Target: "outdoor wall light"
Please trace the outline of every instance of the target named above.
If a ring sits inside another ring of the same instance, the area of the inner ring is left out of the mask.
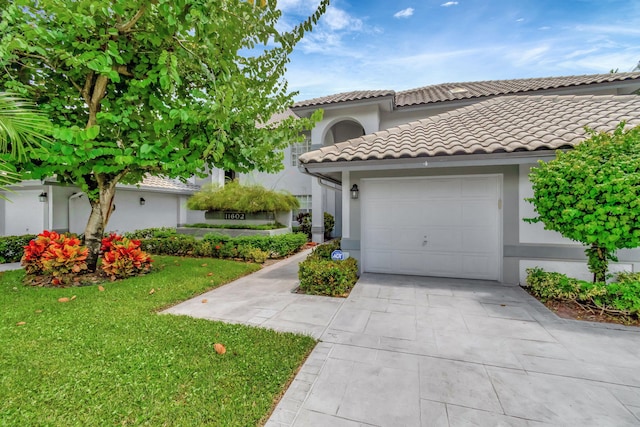
[[[43,202],[47,202],[48,198],[48,196],[46,192],[41,192],[38,197],[39,201],[45,203]]]
[[[141,206],[145,205],[146,201],[142,196],[141,198],[140,196],[139,203]]]
[[[359,190],[357,185],[355,184],[351,187],[350,191],[351,195],[351,199],[355,199],[354,200],[359,198]]]

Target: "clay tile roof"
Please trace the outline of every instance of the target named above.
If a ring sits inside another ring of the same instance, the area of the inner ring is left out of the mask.
[[[305,164],[316,163],[409,158],[542,150],[573,146],[587,137],[584,126],[603,131],[612,131],[621,120],[627,121],[628,127],[640,125],[640,96],[631,95],[577,96],[526,95],[496,97],[465,107],[319,149],[300,156],[300,161]]]
[[[163,191],[190,194],[199,190],[201,188],[197,185],[188,183],[184,183],[176,179],[164,178],[153,176],[146,176],[139,184],[140,189],[151,189]]]
[[[307,107],[312,106],[318,106],[343,102],[363,100],[396,95],[395,92],[391,90],[371,90],[367,91],[357,91],[347,92],[298,102],[294,104],[293,108]]]
[[[615,73],[588,75],[521,79],[484,81],[456,83],[446,83],[434,85],[403,91],[396,93],[396,107],[403,107],[447,101],[523,93],[540,90],[545,90],[579,86],[584,85],[632,80],[640,80],[640,73]]]

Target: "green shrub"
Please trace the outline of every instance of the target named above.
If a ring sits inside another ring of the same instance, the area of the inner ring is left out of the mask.
[[[259,185],[241,185],[238,181],[233,181],[220,186],[214,184],[205,186],[203,189],[191,196],[187,202],[187,208],[194,210],[205,210],[252,213],[259,212],[268,212],[289,211],[299,208],[299,202],[296,197],[286,192],[269,190]]]
[[[286,226],[277,222],[270,224],[208,224],[204,223],[188,224],[184,226],[188,228],[192,228],[229,229],[238,229],[261,230],[273,230],[277,229],[286,228]]]
[[[608,284],[600,282],[595,283],[574,279],[560,273],[547,272],[539,268],[527,269],[527,283],[532,294],[544,302],[551,300],[566,301],[575,301],[585,305],[593,306],[605,311],[617,313],[628,316],[638,317],[640,313],[640,286],[639,273],[618,273],[618,282]]]
[[[320,259],[331,260],[331,256],[332,252],[341,248],[341,239],[336,239],[334,240],[317,246],[310,255],[310,257],[314,257]]]
[[[312,213],[307,213],[301,212],[296,215],[296,220],[299,224],[298,228],[301,232],[305,233],[310,240],[312,237]],[[330,214],[324,211],[324,236],[326,240],[330,239],[331,235],[335,225],[335,218]]]
[[[154,237],[141,240],[141,249],[146,252],[159,255],[171,255],[178,256],[193,255],[196,251],[199,242],[193,236],[176,234],[169,237]]]
[[[330,239],[331,237],[331,233],[333,230],[335,225],[335,221],[334,216],[326,212],[324,212],[324,217],[323,221],[324,227],[324,235],[325,239]]]
[[[312,226],[311,217],[311,213],[305,212],[299,212],[296,217],[296,221],[300,224],[297,228],[303,233],[310,239],[313,237],[311,232]]]
[[[307,237],[301,233],[289,233],[273,236],[262,236],[258,235],[252,236],[243,236],[234,238],[230,240],[238,245],[248,245],[259,249],[268,253],[270,258],[282,258],[294,253],[300,249],[307,241]]]
[[[132,232],[127,232],[122,235],[129,239],[138,239],[160,238],[172,236],[177,234],[176,228],[170,227],[158,227],[154,228],[151,228],[136,230]]]
[[[24,247],[28,245],[31,240],[37,237],[34,235],[22,235],[20,236],[8,236],[0,237],[0,263],[4,263],[19,262],[23,255],[24,251]]]
[[[342,296],[348,293],[353,287],[357,280],[357,263],[355,259],[349,258],[343,261],[333,261],[311,256],[299,264],[299,269],[300,289],[304,292],[308,294],[331,296]]]
[[[260,235],[235,237],[214,233],[208,233],[201,240],[197,240],[194,236],[177,234],[163,238],[151,238],[141,240],[141,248],[145,251],[160,255],[174,255],[181,256],[188,255],[202,257],[227,258],[243,258],[257,261],[263,257],[262,253],[266,253],[267,258],[283,258],[297,251],[307,242],[306,235],[299,233],[290,233],[273,236],[264,236]],[[248,248],[260,250],[261,253],[254,251],[246,258],[243,254],[241,248]]]
[[[261,264],[265,262],[269,255],[269,253],[258,248],[253,247],[248,245],[239,245],[238,248],[238,256],[245,260]]]
[[[619,283],[625,283],[640,282],[640,272],[621,272],[616,275],[616,282]]]

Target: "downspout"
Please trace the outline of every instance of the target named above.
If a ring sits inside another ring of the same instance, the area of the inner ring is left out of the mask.
[[[48,208],[47,216],[47,220],[48,224],[46,229],[53,231],[53,210],[54,198],[53,187],[54,186],[50,185],[47,187],[47,191],[50,196],[48,197],[47,204],[47,210]]]
[[[68,198],[68,202],[67,223],[67,228],[68,232],[71,232],[70,227],[71,229],[71,204],[72,200],[78,198],[83,197],[81,196],[85,194],[82,192],[76,192],[78,193],[74,193]]]

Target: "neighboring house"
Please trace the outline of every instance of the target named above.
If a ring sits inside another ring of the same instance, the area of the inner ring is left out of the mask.
[[[587,137],[584,126],[610,132],[624,119],[630,127],[640,125],[640,95],[626,95],[640,88],[640,73],[520,80],[450,85],[448,93],[433,87],[395,94],[364,92],[331,97],[298,104],[297,114],[323,106],[326,118],[312,132],[313,146],[320,148],[300,156],[300,169],[317,180],[338,186],[342,224],[342,248],[360,261],[361,271],[493,280],[511,283],[523,282],[527,267],[537,266],[589,279],[582,246],[536,224],[527,224],[521,219],[534,216],[533,206],[523,200],[533,194],[527,173],[540,160],[547,161],[554,158],[556,149],[570,148]],[[620,262],[611,269],[640,270],[640,250],[623,250],[618,253]],[[361,135],[336,144],[339,127],[345,121],[351,130],[356,123],[364,130]],[[314,189],[314,211],[325,209],[315,198],[325,190],[318,186]],[[499,87],[509,87],[518,95],[494,96]],[[359,199],[352,199],[348,190],[355,185],[359,188]],[[543,80],[547,86],[529,91],[523,89]]]
[[[299,158],[305,152],[331,146],[337,143],[468,106],[494,97],[512,95],[523,96],[534,95],[621,95],[630,94],[640,89],[640,73],[618,73],[591,75],[440,84],[397,92],[390,90],[358,91],[339,94],[298,102],[290,109],[299,116],[307,117],[318,108],[325,110],[323,120],[318,123],[304,143],[294,145],[284,151],[284,170],[277,174],[255,173],[239,175],[241,182],[259,183],[271,189],[288,191],[300,199],[303,211],[323,210],[336,216],[335,236],[343,235],[341,179],[334,183],[331,179],[318,180],[298,170]],[[314,224],[314,241],[322,240],[322,215],[317,215]]]
[[[23,181],[20,186],[11,187],[11,191],[3,194],[9,201],[0,199],[0,235],[36,234],[46,229],[64,232],[83,233],[90,213],[90,206],[87,198],[78,187],[60,185],[52,179],[43,181]],[[182,183],[176,180],[165,179],[147,176],[139,186],[131,185],[119,185],[114,200],[115,209],[107,226],[107,230],[121,232],[153,227],[174,227],[178,224],[188,223],[190,216],[197,217],[200,212],[189,213],[186,208],[186,201],[189,196],[199,189],[198,185]]]

